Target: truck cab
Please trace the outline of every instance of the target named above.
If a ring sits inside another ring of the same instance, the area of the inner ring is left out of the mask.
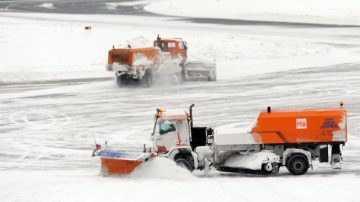
[[[171,55],[172,59],[180,58],[182,63],[186,62],[187,58],[187,42],[180,38],[173,38],[171,39],[167,38],[163,39],[158,36],[156,40],[154,40],[154,47],[158,47],[160,48],[162,52],[169,52]]]
[[[154,147],[153,149],[159,153],[166,153],[177,147],[182,146],[190,146],[190,130],[188,117],[185,114],[183,115],[163,116],[158,119],[156,123],[153,136],[154,138]]]
[[[153,142],[153,151],[157,152],[158,154],[169,158],[175,161],[179,165],[189,170],[193,170],[198,168],[197,160],[197,156],[194,151],[196,147],[201,146],[205,146],[207,143],[207,136],[213,134],[213,129],[206,127],[194,127],[193,122],[192,109],[194,105],[191,105],[189,109],[189,114],[185,112],[184,114],[176,115],[165,115],[165,111],[161,108],[157,109],[153,131],[151,138]]]

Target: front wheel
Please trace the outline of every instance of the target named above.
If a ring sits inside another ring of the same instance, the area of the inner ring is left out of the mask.
[[[187,169],[187,170],[192,171],[191,168],[191,166],[189,162],[184,159],[180,158],[180,159],[175,160],[176,165],[182,168]]]
[[[150,71],[147,71],[144,76],[143,80],[142,81],[143,86],[146,87],[151,87],[152,83],[152,75]]]
[[[193,161],[193,157],[190,155],[183,155],[181,156],[174,159],[174,160],[176,164],[177,165],[190,171],[191,172],[195,169],[194,166]]]
[[[306,173],[308,169],[309,166],[308,161],[306,157],[302,155],[292,155],[288,161],[286,166],[290,173],[291,173],[294,175],[302,175]]]

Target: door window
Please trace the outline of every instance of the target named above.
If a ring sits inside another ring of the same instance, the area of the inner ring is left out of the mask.
[[[170,42],[169,41],[168,46],[169,49],[174,48],[176,47],[176,43],[174,42]]]

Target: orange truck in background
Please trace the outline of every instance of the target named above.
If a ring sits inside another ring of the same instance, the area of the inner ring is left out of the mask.
[[[185,62],[187,57],[186,43],[181,39],[162,39],[158,38],[154,43],[154,47],[138,48],[132,48],[129,44],[128,48],[114,48],[109,51],[108,56],[108,61],[107,70],[116,72],[117,84],[120,86],[131,84],[140,84],[148,87],[151,86],[154,79],[159,76],[168,77],[168,80],[181,80],[183,72],[181,66]]]
[[[178,82],[178,81],[191,80],[201,80],[216,81],[216,65],[212,63],[196,62],[187,63],[187,44],[182,38],[163,39],[158,36],[156,40],[153,43],[153,47],[139,48],[132,48],[129,44],[128,48],[117,48],[113,47],[108,53],[108,58],[107,71],[114,71],[117,80],[117,84],[120,86],[131,84],[140,84],[146,86],[151,86],[154,79],[161,77],[166,80]]]
[[[133,152],[107,149],[97,150],[97,154],[102,160],[102,169],[111,174],[127,174],[131,172],[139,165],[155,156],[168,158],[174,160],[177,164],[190,170],[201,169],[207,171],[211,168],[227,172],[247,172],[267,174],[277,174],[281,166],[285,166],[293,175],[301,175],[307,172],[312,165],[312,160],[318,160],[322,163],[329,162],[333,168],[341,168],[342,158],[341,148],[347,142],[347,111],[344,107],[328,109],[284,110],[272,110],[269,106],[267,110],[260,112],[255,123],[249,131],[239,131],[235,128],[218,127],[215,134],[214,129],[207,127],[194,127],[194,122],[192,110],[194,105],[190,105],[189,113],[177,115],[165,115],[164,109],[157,109],[156,117],[151,138],[153,142],[152,148],[145,148],[142,152]]]

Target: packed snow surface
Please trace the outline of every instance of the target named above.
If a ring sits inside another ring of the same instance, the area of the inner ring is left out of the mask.
[[[293,22],[327,23],[348,24],[360,24],[360,2],[357,0],[318,0],[316,1],[310,0],[233,0],[158,0],[156,1],[150,1],[150,4],[145,7],[145,10],[152,12],[175,16],[199,17],[214,18],[241,19],[272,21]]]

